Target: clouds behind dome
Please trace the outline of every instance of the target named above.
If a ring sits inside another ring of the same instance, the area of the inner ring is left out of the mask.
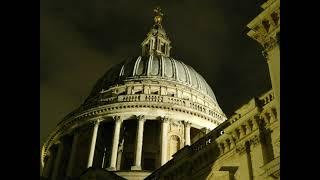
[[[192,67],[201,74],[214,91],[220,106],[226,114],[230,115],[233,111],[251,98],[271,89],[267,65],[261,54],[261,49],[257,43],[246,36],[246,26],[260,11],[259,5],[264,3],[258,0],[236,1],[227,0],[223,1],[218,0],[188,1],[179,0],[171,1],[130,1],[82,0],[78,1],[70,0],[44,0],[41,4],[41,50],[40,68],[41,102],[41,120],[40,139],[41,143],[60,120],[64,116],[79,106],[89,94],[97,80],[112,66],[119,63],[127,57],[140,55],[140,45],[153,24],[153,9],[156,5],[160,5],[165,14],[163,22],[164,29],[172,42],[171,56],[176,59],[181,60]]]

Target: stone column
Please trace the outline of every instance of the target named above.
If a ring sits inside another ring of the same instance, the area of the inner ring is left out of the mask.
[[[184,122],[185,132],[185,145],[189,145],[190,147],[191,143],[190,134],[191,123],[186,121]]]
[[[98,120],[94,121],[94,127],[92,136],[90,149],[88,161],[87,168],[92,167],[94,156],[95,149],[97,137],[98,130],[100,122],[101,121]]]
[[[122,122],[122,118],[121,120],[120,116],[116,116],[114,117],[115,123],[113,137],[113,141],[111,155],[110,165],[108,169],[109,170],[113,171],[116,170],[116,165],[117,159],[118,149],[120,134],[120,130]]]
[[[59,141],[58,144],[58,150],[56,158],[54,163],[54,167],[52,175],[52,180],[58,180],[57,177],[58,179],[58,174],[60,170],[60,166],[62,158],[63,152],[63,142]]]
[[[161,162],[161,166],[165,164],[167,161],[167,156],[168,146],[167,148],[168,142],[168,130],[169,122],[168,118],[164,117],[163,119],[161,116],[161,148],[160,146],[161,159],[160,164]]]
[[[67,177],[72,177],[73,173],[72,171],[74,166],[74,164],[76,153],[77,147],[76,147],[78,143],[79,135],[79,133],[78,132],[74,132],[74,134],[71,150],[70,158],[68,163],[67,172]]]
[[[131,167],[131,170],[141,170],[141,163],[142,153],[143,141],[143,137],[144,127],[145,119],[143,115],[139,115],[137,119],[137,125],[136,142],[136,148],[134,162],[134,166]]]

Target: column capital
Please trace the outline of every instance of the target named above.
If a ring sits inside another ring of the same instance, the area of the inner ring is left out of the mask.
[[[146,119],[144,115],[139,115],[135,117],[138,119],[136,120],[141,121],[145,121]]]
[[[117,122],[122,122],[123,120],[121,116],[113,116],[113,119]]]
[[[169,118],[165,116],[161,116],[160,119],[162,123],[168,123],[169,122]]]
[[[91,121],[92,124],[97,125],[103,120],[99,118],[100,119],[95,119]]]
[[[192,123],[189,121],[183,121],[184,125],[190,127]]]
[[[210,129],[206,127],[202,127],[204,128],[201,128],[201,131],[206,134],[208,134],[210,131]]]

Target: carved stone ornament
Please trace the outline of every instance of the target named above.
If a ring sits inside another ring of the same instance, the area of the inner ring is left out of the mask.
[[[236,150],[236,151],[238,154],[242,154],[246,152],[247,149],[245,144],[240,144],[242,145],[237,145]]]
[[[191,123],[189,121],[185,121],[183,122],[186,127],[189,126],[191,126]]]
[[[253,136],[250,140],[250,145],[256,146],[256,145],[260,143],[260,141],[261,141],[259,136],[257,135]]]
[[[121,121],[122,121],[122,120],[121,116],[114,116],[113,118],[116,122]]]
[[[267,39],[267,42],[263,45],[265,49],[266,52],[267,50],[267,52],[273,49],[277,44],[277,40],[275,38],[271,37],[270,37],[268,41]]]
[[[97,125],[103,120],[101,119],[98,119],[91,121],[93,125]]]
[[[146,119],[144,115],[138,115],[137,118],[137,120],[141,121],[145,121]]]
[[[169,118],[167,117],[160,117],[161,122],[166,123],[170,122],[169,121]]]

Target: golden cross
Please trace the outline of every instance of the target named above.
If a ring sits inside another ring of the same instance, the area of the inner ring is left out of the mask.
[[[164,14],[161,9],[160,7],[156,7],[154,10],[155,15],[154,20],[157,25],[161,25],[162,19],[162,17]]]

